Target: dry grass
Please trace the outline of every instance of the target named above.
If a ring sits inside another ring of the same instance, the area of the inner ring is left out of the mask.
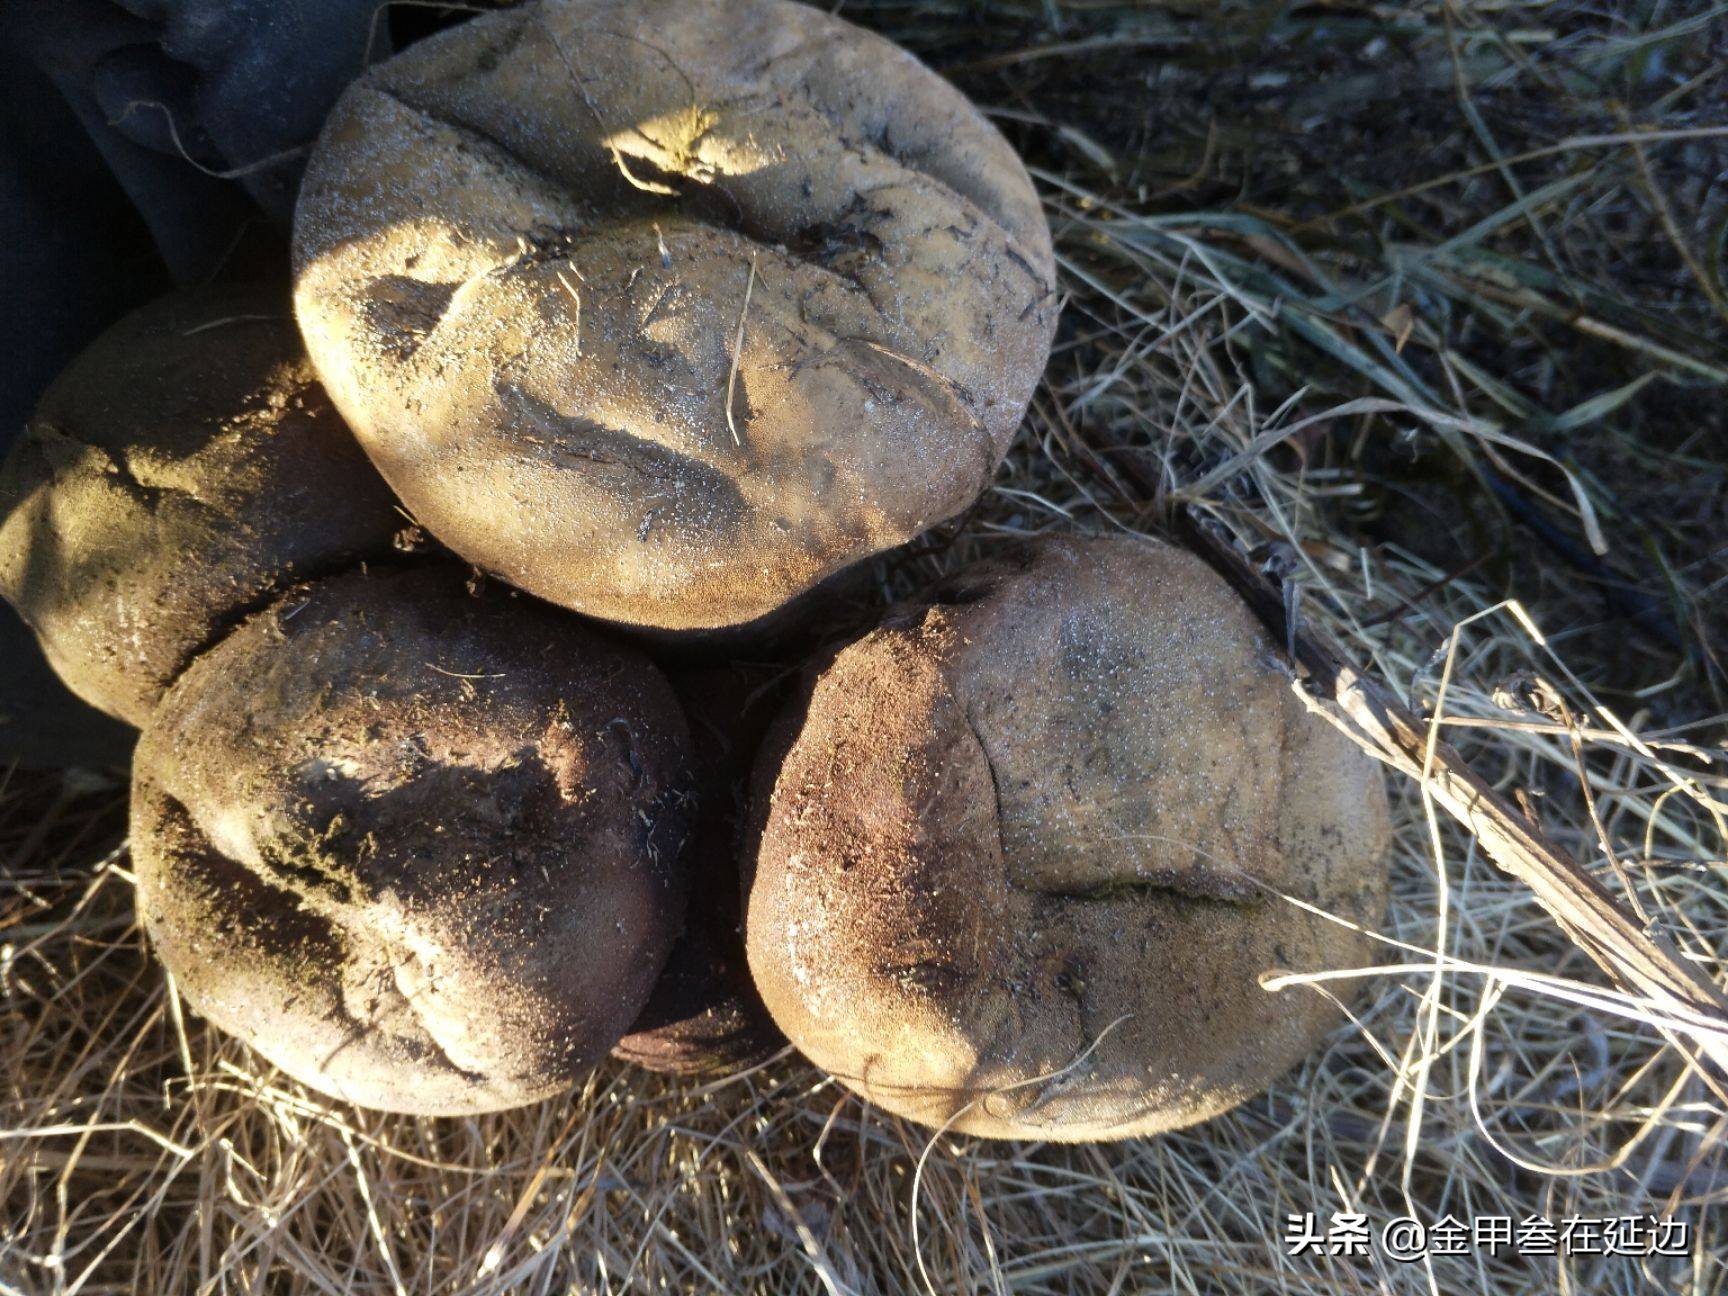
[[[1656,3],[1428,3],[1291,10],[1276,4],[947,3],[846,4],[844,12],[929,56],[996,113],[1037,169],[1058,239],[1069,305],[1048,379],[1013,458],[974,517],[882,570],[884,592],[902,591],[1012,535],[1056,527],[1160,529],[1175,502],[1196,502],[1295,579],[1302,615],[1344,641],[1580,857],[1721,979],[1728,938],[1728,753],[1722,748],[1725,502],[1723,237],[1728,213],[1728,39],[1719,9]],[[1352,1024],[1272,1093],[1207,1126],[1154,1140],[1085,1149],[936,1138],[868,1109],[793,1057],[704,1088],[606,1066],[571,1098],[484,1120],[425,1121],[330,1108],[179,1012],[132,921],[120,791],[15,774],[0,790],[0,1082],[0,1288],[23,1291],[516,1292],[711,1290],[770,1292],[1711,1292],[1728,1290],[1726,1110],[1530,901],[1406,786],[1399,787],[1394,902]],[[1287,1211],[1397,1216],[1674,1214],[1694,1224],[1696,1246],[1684,1259],[1436,1257],[1428,1264],[1284,1254]]]

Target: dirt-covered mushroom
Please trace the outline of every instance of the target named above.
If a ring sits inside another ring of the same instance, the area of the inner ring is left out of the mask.
[[[927,604],[900,610],[828,664],[759,773],[761,838],[747,909],[748,960],[764,999],[794,1045],[879,1105],[924,1122],[986,1135],[1081,1141],[1160,1131],[1210,1117],[1260,1090],[1307,1053],[1341,1018],[1313,989],[1262,990],[1261,973],[1355,967],[1369,956],[1360,926],[1379,922],[1386,900],[1387,804],[1377,767],[1294,697],[1263,630],[1229,589],[1194,556],[1146,541],[1049,539],[969,570]]]
[[[750,978],[744,947],[740,868],[746,804],[745,790],[756,750],[785,693],[786,671],[731,662],[727,665],[670,667],[670,679],[689,719],[695,760],[699,820],[692,858],[692,893],[685,929],[640,1016],[613,1055],[654,1071],[682,1075],[714,1074],[738,1069],[764,1060],[786,1044]]]
[[[969,505],[1000,461],[1044,365],[1057,311],[1050,237],[1027,174],[1006,142],[957,91],[898,47],[818,10],[782,0],[541,0],[431,37],[362,76],[334,108],[305,176],[295,226],[296,308],[310,351],[337,405],[417,519],[464,558],[546,599],[616,622],[678,631],[749,624],[857,559],[902,542]]]
[[[691,826],[688,730],[670,686],[646,657],[522,596],[470,596],[459,571],[437,569],[349,574],[295,589],[197,659],[169,692],[142,734],[135,763],[131,825],[140,912],[162,961],[193,1008],[308,1085],[363,1106],[435,1115],[500,1109],[558,1093],[605,1055],[640,1012],[682,924]]]
[[[139,725],[190,658],[236,620],[297,581],[390,551],[393,532],[404,524],[388,491],[326,398],[300,343],[285,290],[224,286],[181,291],[128,316],[101,336],[53,383],[0,472],[0,592],[35,631],[52,666],[75,693],[109,713]]]

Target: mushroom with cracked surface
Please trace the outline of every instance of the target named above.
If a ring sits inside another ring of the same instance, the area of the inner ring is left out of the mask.
[[[1308,972],[1358,965],[1387,900],[1388,809],[1377,766],[1294,697],[1265,633],[1229,588],[1194,556],[1149,541],[1044,539],[962,573],[926,603],[900,609],[826,665],[759,765],[758,841],[746,923],[749,963],[767,1006],[798,1049],[878,1105],[926,1123],[984,1135],[1077,1141],[1153,1133],[1216,1115],[1260,1090],[1309,1052],[1340,1019],[1330,1000],[1304,987],[1271,994],[1257,980],[1267,969]]]
[[[641,1015],[613,1051],[616,1057],[653,1071],[677,1075],[712,1075],[739,1070],[765,1060],[787,1043],[765,1008],[750,976],[744,946],[740,874],[748,781],[753,758],[787,688],[781,669],[735,663],[668,666],[669,677],[690,722],[695,759],[699,817],[692,857],[692,892],[686,925]]]
[[[1056,318],[1052,246],[1035,191],[1010,146],[955,89],[896,46],[821,11],[784,0],[539,0],[431,37],[359,78],[335,107],[306,173],[295,224],[296,307],[309,349],[339,409],[415,517],[463,558],[544,599],[615,622],[673,632],[754,624],[839,570],[960,512],[980,493],[1005,451],[1044,365]]]
[[[562,1091],[599,1060],[635,1020],[682,925],[691,819],[688,731],[670,686],[644,656],[554,611],[514,595],[469,596],[460,571],[441,568],[339,576],[303,587],[247,621],[182,674],[144,730],[134,766],[132,832],[140,911],[158,954],[192,1007],[295,1077],[328,1094],[376,1109],[458,1115],[519,1105]]]
[[[0,592],[34,631],[56,673],[84,700],[137,726],[181,670],[239,617],[262,606],[297,581],[391,552],[393,532],[402,524],[392,497],[326,398],[300,343],[285,290],[225,286],[183,290],[132,313],[104,333],[51,385],[0,473]]]

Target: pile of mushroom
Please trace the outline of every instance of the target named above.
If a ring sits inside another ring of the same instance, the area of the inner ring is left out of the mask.
[[[1374,768],[1293,700],[1258,624],[1198,560],[1147,539],[1044,538],[965,571],[850,642],[823,642],[816,592],[973,504],[1004,456],[1047,358],[1058,315],[1052,244],[1028,175],[1003,138],[947,83],[883,39],[787,0],[538,0],[434,35],[363,74],[337,102],[309,163],[295,212],[292,286],[185,290],[117,323],[53,384],[0,474],[0,585],[71,690],[143,731],[133,766],[132,835],[139,915],[189,1006],[313,1089],[362,1106],[435,1115],[492,1111],[564,1092],[607,1055],[679,1075],[751,1066],[790,1044],[875,1103],[928,1124],[1005,1137],[1112,1139],[1204,1119],[1264,1088],[1338,1024],[1331,998],[1261,988],[1265,972],[1312,973],[1356,962],[1385,902],[1386,803]]]

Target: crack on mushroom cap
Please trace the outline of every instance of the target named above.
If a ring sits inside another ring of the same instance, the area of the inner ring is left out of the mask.
[[[148,783],[136,789],[159,841],[153,867],[142,873],[141,902],[160,956],[171,965],[196,966],[193,1006],[223,1029],[240,1036],[293,1073],[303,1073],[306,1059],[280,1056],[275,1039],[258,1033],[256,1017],[261,965],[281,964],[288,983],[302,995],[312,995],[329,968],[373,968],[362,980],[346,974],[321,1015],[333,1028],[312,1063],[320,1083],[360,1103],[374,1096],[370,1087],[347,1078],[348,1068],[375,1065],[374,1057],[402,1056],[453,1075],[459,1089],[494,1094],[501,1104],[513,1103],[512,1091],[545,1088],[530,1069],[499,1075],[496,1058],[488,1059],[491,1073],[458,1060],[459,1040],[445,1042],[446,1024],[405,981],[407,964],[424,961],[414,948],[377,921],[362,923],[346,890],[325,894],[331,879],[314,867],[264,857],[252,868],[212,845],[182,802]],[[257,961],[236,959],[235,944],[254,948]],[[178,893],[172,902],[157,897],[170,886]],[[436,1091],[441,1082],[422,1077],[419,1083]],[[269,923],[270,937],[249,929]],[[227,979],[220,974],[225,963],[237,974]],[[379,976],[373,960],[378,959],[388,976]],[[284,958],[285,945],[296,952]]]

